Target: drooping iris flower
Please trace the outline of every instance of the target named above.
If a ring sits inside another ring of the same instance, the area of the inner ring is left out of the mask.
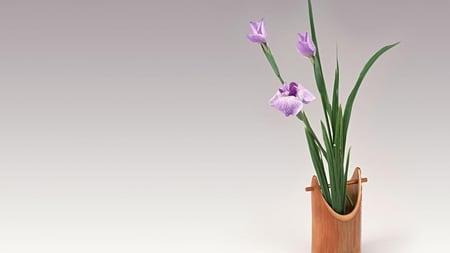
[[[297,115],[302,109],[304,104],[307,104],[316,99],[314,95],[308,90],[302,86],[294,82],[290,83],[286,83],[281,86],[278,90],[276,94],[270,99],[269,104],[273,107],[284,113],[286,117],[287,116]]]

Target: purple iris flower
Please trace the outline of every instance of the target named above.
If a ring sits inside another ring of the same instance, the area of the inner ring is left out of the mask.
[[[270,99],[269,104],[273,107],[277,109],[285,114],[285,116],[297,115],[301,110],[304,104],[307,104],[316,99],[312,93],[302,86],[294,82],[286,83],[281,86],[278,90],[276,94]]]
[[[298,51],[304,56],[307,57],[311,57],[315,55],[316,51],[315,45],[314,44],[311,39],[310,35],[306,32],[304,36],[300,33],[298,33],[298,41],[299,39],[297,46]]]
[[[247,37],[251,42],[260,44],[266,42],[266,33],[263,19],[262,19],[259,21],[255,22],[251,21],[250,24],[251,29],[252,33],[248,34]]]

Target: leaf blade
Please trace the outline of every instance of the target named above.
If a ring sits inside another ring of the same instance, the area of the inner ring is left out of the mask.
[[[393,44],[384,47],[380,49],[370,58],[361,71],[356,83],[349,96],[346,103],[343,119],[344,142],[344,146],[345,148],[346,138],[347,132],[353,106],[354,102],[355,99],[362,82],[367,73],[371,67],[381,55],[382,55],[390,49],[400,43],[398,42]]]

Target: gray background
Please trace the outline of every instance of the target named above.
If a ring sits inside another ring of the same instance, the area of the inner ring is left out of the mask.
[[[0,251],[4,253],[27,252],[197,252],[259,252],[310,252],[310,195],[304,191],[313,173],[301,122],[284,116],[268,106],[268,101],[279,85],[259,48],[246,40],[250,21],[265,17],[270,43],[285,79],[300,82],[317,94],[310,63],[295,51],[296,33],[308,30],[306,0],[286,1],[251,0],[139,1],[0,1]],[[314,4],[319,43],[327,81],[332,81],[336,45],[340,53],[342,96],[346,97],[364,63],[379,47],[399,40],[401,44],[381,58],[369,73],[356,101],[349,136],[352,147],[352,167],[360,166],[369,182],[364,185],[363,206],[363,251],[368,253],[445,251],[450,208],[448,201],[449,152],[448,113],[450,38],[448,30],[450,5],[449,1],[317,0]],[[322,116],[319,102],[304,107],[316,127]]]

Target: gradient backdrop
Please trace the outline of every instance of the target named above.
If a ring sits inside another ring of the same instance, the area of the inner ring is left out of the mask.
[[[284,116],[268,106],[268,99],[275,93],[278,83],[258,46],[247,42],[248,21],[265,17],[270,43],[285,79],[300,82],[317,94],[310,63],[295,51],[296,33],[308,30],[306,0],[271,1],[267,0],[232,1],[202,0],[184,1],[156,0],[28,1],[0,0],[0,253],[88,253],[92,252],[173,253],[184,252],[207,253],[294,253],[310,251],[310,195],[303,190],[310,182],[313,171],[301,122]],[[444,252],[448,249],[450,152],[448,101],[450,73],[449,1],[387,0],[314,0],[316,23],[324,70],[329,83],[333,75],[336,46],[340,52],[342,95],[346,97],[363,65],[374,52],[386,44],[401,41],[400,45],[381,58],[369,73],[356,101],[349,136],[352,147],[352,167],[360,166],[369,182],[364,184],[363,223],[363,253]],[[320,102],[304,107],[315,126],[322,117]]]

